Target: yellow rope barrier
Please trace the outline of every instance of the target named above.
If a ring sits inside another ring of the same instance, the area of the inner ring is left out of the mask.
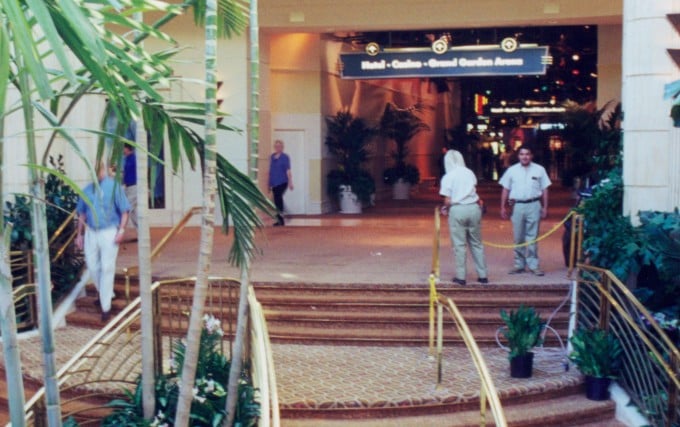
[[[567,214],[563,220],[562,220],[546,233],[542,235],[531,241],[518,244],[498,244],[485,241],[481,241],[484,245],[493,247],[498,248],[509,248],[524,247],[536,243],[544,239],[552,234],[558,230],[571,216],[575,214],[575,211],[572,210]]]

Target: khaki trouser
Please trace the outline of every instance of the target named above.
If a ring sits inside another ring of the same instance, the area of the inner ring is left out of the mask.
[[[541,210],[541,204],[539,200],[531,203],[514,203],[511,221],[513,226],[514,244],[517,245],[536,240],[539,230]],[[535,270],[539,269],[538,247],[535,242],[531,244],[514,248],[514,268],[518,269],[522,269],[526,267],[531,270]]]
[[[136,230],[138,226],[137,217],[137,193],[136,184],[131,186],[127,186],[124,188],[126,196],[130,205],[129,218],[128,226],[132,225]]]
[[[466,269],[467,247],[469,247],[479,278],[487,278],[487,267],[485,259],[484,249],[481,238],[480,226],[482,213],[481,207],[476,203],[464,205],[454,205],[449,208],[449,222],[450,234],[456,265],[456,278],[465,280],[466,276]]]

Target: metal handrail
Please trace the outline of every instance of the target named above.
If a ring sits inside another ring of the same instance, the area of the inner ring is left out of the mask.
[[[33,262],[32,251],[28,250],[16,250],[14,251],[10,251],[10,268],[12,272],[12,279],[14,284],[21,283],[33,283]],[[24,272],[21,275],[15,274],[20,270]]]
[[[430,311],[433,312],[433,307],[436,303],[436,347],[437,369],[437,385],[441,384],[442,376],[443,330],[443,308],[446,307],[455,322],[457,329],[467,348],[480,378],[480,426],[484,427],[486,423],[486,406],[488,402],[496,427],[504,427],[508,425],[503,411],[498,392],[495,386],[489,370],[485,362],[481,352],[464,318],[456,305],[452,300],[441,295],[436,292],[436,278],[430,274]],[[431,316],[430,320],[431,330],[434,322]]]
[[[577,266],[579,274],[576,280],[578,293],[577,324],[585,328],[598,328],[607,330],[619,339],[623,348],[623,365],[619,380],[620,385],[627,391],[631,398],[653,425],[673,426],[680,417],[678,398],[680,387],[680,352],[649,312],[611,271],[579,263]]]
[[[577,304],[575,322],[580,328],[596,328],[607,330],[619,339],[623,349],[623,362],[619,382],[642,412],[653,425],[673,426],[680,417],[680,352],[649,312],[620,280],[609,270],[585,264],[583,249],[585,222],[583,215],[574,215],[572,224],[570,241],[569,268],[569,276],[576,284],[575,288]]]
[[[58,371],[57,376],[62,406],[62,419],[75,416],[81,425],[97,425],[101,418],[112,409],[106,405],[112,398],[121,397],[122,388],[133,388],[141,371],[141,358],[139,347],[141,330],[138,326],[141,315],[141,298],[137,297],[101,330]],[[172,342],[178,334],[171,321],[162,321],[161,317],[173,314],[189,318],[184,306],[168,298],[177,295],[182,298],[186,297],[185,290],[193,289],[194,277],[157,282],[152,285],[154,321],[154,341],[157,372],[169,372],[170,366],[162,367],[163,354],[172,350]],[[249,313],[249,335],[247,339],[251,344],[250,354],[251,364],[255,366],[254,356],[265,363],[257,363],[259,376],[268,380],[269,411],[261,414],[261,422],[271,423],[272,427],[278,427],[278,400],[268,333],[262,311],[251,287],[249,291],[251,309]],[[209,277],[211,290],[206,299],[206,311],[224,317],[236,312],[223,304],[224,300],[238,302],[238,296],[231,295],[231,285],[236,279]],[[24,406],[27,425],[46,426],[44,407],[45,390],[43,386]],[[226,290],[213,288],[215,283],[230,283]],[[234,334],[225,332],[224,339],[232,339]],[[223,291],[230,293],[228,297],[222,295]],[[250,339],[254,335],[258,340]],[[214,313],[217,308],[221,313]]]
[[[179,222],[169,230],[161,240],[153,249],[150,256],[150,260],[153,261],[162,251],[172,238],[181,232],[192,217],[202,212],[202,207],[194,206],[188,210]],[[128,305],[130,302],[130,279],[133,274],[137,273],[139,269],[138,265],[123,268],[123,272],[125,277],[125,298]]]
[[[252,375],[254,388],[260,390],[261,400],[261,414],[270,414],[266,417],[260,417],[259,427],[280,427],[280,420],[279,403],[273,357],[268,330],[262,307],[255,294],[254,287],[248,286],[248,297],[250,314]]]
[[[16,326],[19,331],[36,328],[38,321],[37,296],[37,289],[36,285],[31,283],[32,284],[24,284],[17,287],[13,288],[13,302],[15,306],[15,312],[17,320]]]
[[[441,226],[440,215],[440,208],[438,205],[434,210],[434,233],[433,237],[432,258],[431,272],[438,280],[440,276],[440,230]]]

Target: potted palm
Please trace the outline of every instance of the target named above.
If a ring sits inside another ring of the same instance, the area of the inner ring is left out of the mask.
[[[612,379],[616,379],[621,366],[622,347],[618,339],[607,331],[600,329],[590,329],[580,328],[570,339],[572,350],[568,357],[585,376],[586,392],[586,397],[591,400],[609,400],[608,388]]]
[[[406,159],[409,153],[408,148],[408,143],[414,136],[422,131],[431,129],[414,112],[420,109],[419,105],[406,109],[400,109],[388,102],[380,120],[379,131],[383,137],[394,141],[395,149],[392,154],[394,165],[384,171],[383,177],[385,183],[392,186],[394,199],[408,199],[410,186],[416,184],[420,181],[420,175],[418,169],[413,165],[406,163]]]
[[[516,311],[512,310],[509,313],[504,310],[500,310],[500,315],[505,324],[502,330],[503,334],[506,338],[509,349],[510,373],[512,378],[528,378],[532,376],[533,362],[533,353],[531,350],[542,343],[543,339],[541,334],[545,325],[538,314],[533,307],[529,307],[522,304]]]
[[[340,110],[334,116],[326,117],[327,132],[325,144],[329,152],[336,160],[336,169],[331,170],[327,175],[326,189],[330,197],[339,199],[340,213],[361,213],[363,205],[369,205],[372,196],[375,192],[375,183],[369,172],[361,167],[368,157],[371,138],[375,133],[374,129],[367,124],[365,120],[355,117],[348,110]]]

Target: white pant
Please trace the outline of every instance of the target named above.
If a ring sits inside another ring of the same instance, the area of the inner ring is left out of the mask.
[[[85,232],[84,241],[84,254],[87,267],[95,285],[99,293],[101,307],[103,312],[108,312],[111,308],[111,303],[113,296],[113,290],[116,265],[116,260],[119,247],[115,242],[117,231],[117,226],[99,230],[95,230],[88,227]]]

